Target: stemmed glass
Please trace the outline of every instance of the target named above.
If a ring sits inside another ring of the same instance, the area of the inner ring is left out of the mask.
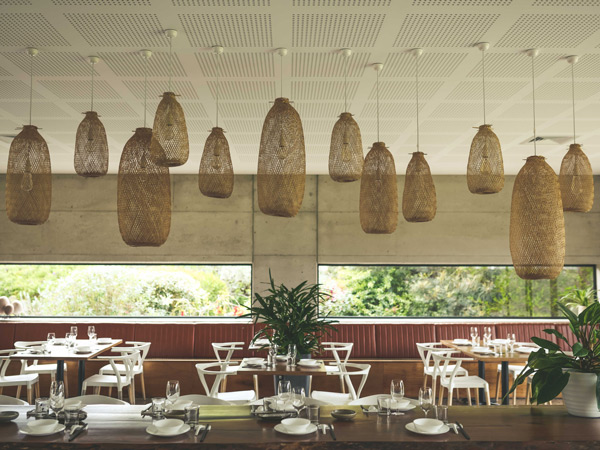
[[[288,346],[287,359],[288,365],[293,366],[296,364],[297,348],[295,344],[291,344]]]
[[[514,346],[516,342],[516,337],[514,333],[508,333],[507,336],[507,345],[509,353],[514,351]]]
[[[90,341],[90,343],[93,343],[96,339],[97,335],[96,333],[95,326],[91,325],[92,326],[88,326],[88,337]]]
[[[68,347],[72,347],[76,344],[75,343],[76,336],[69,332],[68,334],[67,332],[65,336],[66,344]]]
[[[492,333],[491,331],[491,327],[484,327],[484,336],[483,334],[484,341],[484,345],[488,346],[491,340]]]
[[[403,380],[399,379],[393,379],[390,384],[391,404],[390,406],[392,410],[392,415],[398,415],[400,414],[399,410],[398,405],[404,396],[404,385]]]
[[[57,380],[51,382],[50,389],[50,406],[53,411],[56,414],[64,408],[64,383],[61,381],[55,381]]]
[[[420,388],[419,393],[419,403],[421,408],[425,414],[425,417],[427,417],[429,411],[433,408],[432,399],[432,388]]]
[[[55,333],[52,332],[47,334],[47,342],[49,346],[54,345],[55,341]]]
[[[472,342],[472,343],[475,347],[477,345],[478,335],[478,331],[477,327],[471,327],[470,330],[470,334]]]
[[[277,393],[279,401],[277,402],[279,410],[285,410],[290,399],[292,391],[291,386],[291,382],[286,380],[280,380],[278,383],[278,389]]]
[[[70,332],[74,337],[75,340],[77,337],[78,331],[77,326],[71,326],[70,331]]]
[[[292,406],[296,409],[298,415],[303,408],[304,410],[305,404],[305,389],[301,387],[294,387],[293,390]]]
[[[180,385],[178,380],[168,380],[166,387],[166,398],[169,405],[171,408],[175,404],[178,399],[180,395]]]

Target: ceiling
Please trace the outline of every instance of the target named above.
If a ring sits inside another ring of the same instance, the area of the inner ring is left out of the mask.
[[[135,128],[143,125],[143,60],[137,51],[146,47],[154,52],[149,62],[149,125],[168,78],[168,42],[162,30],[174,27],[180,34],[173,42],[175,57],[173,84],[186,113],[191,146],[189,161],[171,173],[197,173],[204,142],[215,122],[215,57],[210,47],[222,44],[220,124],[228,133],[235,173],[256,173],[261,127],[272,100],[279,95],[280,62],[276,47],[288,47],[289,53],[283,60],[283,95],[292,99],[302,119],[305,133],[308,173],[327,173],[330,132],[343,106],[344,59],[338,50],[350,46],[348,86],[349,108],[361,127],[365,152],[376,139],[375,71],[369,66],[376,62],[385,63],[380,75],[380,134],[395,156],[398,173],[403,173],[416,143],[414,61],[408,50],[418,46],[425,49],[420,61],[420,115],[421,145],[435,174],[465,174],[470,142],[482,119],[481,52],[473,45],[484,40],[492,45],[486,55],[487,123],[492,123],[503,147],[506,173],[517,174],[526,156],[533,153],[532,144],[522,144],[532,137],[531,72],[530,59],[522,51],[537,46],[541,52],[536,62],[537,135],[566,137],[561,143],[539,143],[538,150],[557,171],[572,135],[570,68],[564,57],[574,54],[581,55],[576,70],[577,141],[583,144],[596,173],[600,173],[600,6],[596,0],[87,0],[0,0],[0,135],[14,135],[28,117],[29,80],[26,47],[33,46],[41,50],[35,61],[33,124],[39,126],[50,147],[53,173],[73,173],[73,147],[78,123],[89,108],[90,68],[84,57],[96,54],[102,58],[96,66],[95,105],[107,129],[110,149],[110,172],[117,173],[121,150]],[[5,172],[10,138],[0,137],[0,171]]]

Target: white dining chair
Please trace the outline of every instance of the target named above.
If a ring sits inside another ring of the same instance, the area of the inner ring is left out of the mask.
[[[80,404],[83,406],[90,405],[130,405],[126,402],[115,398],[102,395],[83,395],[66,399],[65,400],[65,406]]]
[[[521,365],[509,364],[508,369],[509,376],[512,376],[513,380],[519,375],[525,366]],[[502,365],[498,363],[497,368],[496,387],[495,398],[495,402],[498,403],[499,396],[500,392],[500,387],[501,385],[500,380],[502,369]],[[517,389],[515,389],[513,393],[513,405],[517,405]]]
[[[27,360],[21,360],[21,374],[27,374],[50,375],[50,381],[55,381],[57,370],[57,363],[50,363],[40,364],[37,360],[33,360],[31,363]],[[24,350],[34,346],[46,345],[48,341],[18,341],[14,343],[15,349]],[[68,388],[68,383],[67,364],[63,364],[63,368],[64,372],[63,381],[64,379],[65,394],[68,398],[69,393]],[[40,397],[39,388],[39,383],[36,386],[36,396]],[[20,388],[17,389],[17,397],[20,397]]]
[[[202,385],[205,391],[207,396],[223,400],[237,404],[243,404],[251,402],[256,399],[256,394],[254,390],[249,390],[226,392],[219,392],[219,387],[224,377],[231,375],[227,368],[223,369],[222,363],[217,362],[213,363],[200,363],[195,365]],[[215,376],[211,386],[208,385],[207,376]]]
[[[479,389],[484,389],[486,397],[486,404],[490,406],[490,396],[489,385],[487,381],[477,376],[457,376],[463,361],[475,361],[470,358],[460,358],[454,357],[437,352],[433,352],[432,355],[434,362],[434,377],[439,376],[440,387],[438,404],[442,406],[443,398],[443,389],[446,388],[448,392],[448,406],[452,406],[452,398],[454,389],[467,389],[467,393],[469,404],[471,406],[471,393],[470,389],[476,389],[476,405],[479,405]],[[449,370],[449,366],[454,366],[453,370]]]
[[[177,403],[186,402],[190,402],[190,400],[193,404],[200,405],[231,405],[232,403],[221,399],[198,394],[189,394],[178,397]]]
[[[9,350],[0,350],[0,395],[2,395],[4,387],[17,387],[17,392],[20,393],[19,387],[26,386],[27,390],[27,400],[30,405],[33,401],[33,388],[39,383],[39,377],[37,373],[13,375],[6,375],[7,370],[11,362],[10,356],[19,351],[15,349]]]
[[[26,405],[24,406],[29,405],[29,403],[25,401],[18,398],[8,396],[4,395],[0,395],[0,405],[22,405],[20,406]]]
[[[94,395],[100,394],[101,388],[116,388],[119,400],[123,399],[122,391],[124,387],[128,387],[129,400],[131,404],[135,404],[135,399],[132,388],[133,378],[133,368],[140,355],[139,351],[136,350],[132,352],[124,353],[117,357],[107,356],[100,356],[96,359],[108,361],[113,370],[112,375],[107,375],[97,374],[87,378],[82,384],[82,395],[86,395],[87,387],[95,387]],[[123,371],[119,367],[126,369]]]
[[[345,385],[343,376],[340,373],[340,365],[348,363],[353,347],[354,343],[327,342],[323,342],[323,351],[328,351],[332,353],[335,361],[324,367],[326,368],[327,375],[338,375],[340,382],[340,388],[343,394],[345,391]]]
[[[339,405],[344,405],[359,398],[361,394],[368,377],[371,367],[369,364],[347,363],[340,365],[340,374],[343,378],[348,392],[313,391],[310,396],[315,399],[322,401],[328,404]],[[361,377],[359,384],[358,389],[355,389],[350,377]]]
[[[131,345],[131,347],[114,347],[110,349],[113,352],[124,354],[130,353],[135,351],[139,351],[139,356],[134,365],[133,372],[134,377],[131,388],[135,399],[135,377],[139,376],[141,382],[142,394],[144,400],[146,400],[146,396],[144,374],[144,362],[148,354],[151,344],[150,342],[127,341],[125,345]],[[99,374],[104,375],[114,375],[114,373],[111,365],[107,364],[100,369]],[[125,368],[123,364],[116,364],[121,373],[125,372]],[[111,388],[109,388],[109,398],[111,395]]]
[[[456,352],[442,345],[441,343],[434,342],[432,343],[416,343],[417,349],[420,357],[423,363],[423,369],[424,377],[423,388],[427,387],[427,381],[428,377],[432,377],[432,400],[435,404],[437,381],[437,376],[434,376],[434,365],[431,356],[433,352],[436,352],[448,355]],[[457,373],[458,376],[468,376],[468,371],[462,367],[460,367]],[[454,370],[454,365],[449,365],[448,370],[450,371]]]

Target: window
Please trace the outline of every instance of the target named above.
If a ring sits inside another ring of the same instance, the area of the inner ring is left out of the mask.
[[[25,315],[33,316],[238,316],[245,313],[251,297],[251,265],[104,265],[90,264],[82,265],[44,264],[2,264],[0,268],[0,294],[22,302]]]
[[[556,304],[566,295],[580,289],[595,288],[595,266],[566,266],[557,280],[544,280],[526,281],[517,276],[512,266],[379,266],[355,265],[351,266],[321,265],[319,269],[319,281],[331,295],[331,299],[320,305],[321,313],[336,316],[361,316],[374,317],[383,316],[406,317],[546,317],[561,316]]]

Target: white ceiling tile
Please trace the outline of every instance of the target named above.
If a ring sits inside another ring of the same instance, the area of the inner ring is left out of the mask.
[[[196,53],[196,58],[201,72],[204,77],[213,78],[217,77],[217,63],[220,67],[220,77],[225,78],[266,78],[275,76],[274,62],[272,53],[258,52],[236,52],[234,53],[226,52],[219,56],[210,52]]]
[[[100,52],[99,56],[101,57],[103,62],[118,76],[123,77],[140,77],[145,73],[146,67],[146,60],[137,52]],[[170,59],[168,51],[155,51],[147,62],[147,72],[149,77],[168,77],[171,72]],[[175,77],[185,77],[187,75],[175,50],[172,56],[172,75]]]
[[[49,21],[42,13],[0,13],[0,43],[4,46],[15,46],[19,47],[36,46],[64,46],[68,47],[71,45]]]
[[[274,81],[220,81],[219,86],[219,98],[223,100],[255,100],[272,101],[276,94]],[[216,89],[217,83],[210,80],[207,84],[213,97],[216,98]]]
[[[376,42],[385,17],[385,14],[357,14],[343,13],[339,14],[317,13],[311,14],[292,14],[292,47],[373,47]]]
[[[198,47],[211,47],[215,45],[221,45],[227,47],[272,47],[272,41],[271,18],[269,14],[256,14],[252,13],[242,14],[194,14],[186,13],[177,15],[191,45]]]
[[[454,71],[461,63],[467,55],[467,53],[429,53],[425,52],[419,59],[419,77],[434,77],[439,78],[451,76]],[[390,53],[387,57],[380,75],[381,78],[414,77],[416,68],[414,57],[408,52]]]
[[[485,68],[486,78],[531,78],[531,58],[521,52],[512,52],[510,53],[494,53],[486,54],[485,59]],[[565,55],[558,53],[551,53],[542,52],[539,56],[535,58],[535,70],[536,76],[542,75],[547,69],[551,68],[554,64],[558,64]],[[474,66],[467,76],[480,78],[482,75],[481,59]]]
[[[487,81],[486,83],[486,99],[499,100],[507,100],[529,84],[525,81]],[[478,81],[461,81],[456,87],[447,97],[446,100],[483,100],[482,84]]]
[[[351,78],[354,77],[362,77],[366,68],[371,53],[363,52],[355,52],[348,58],[343,57],[337,52],[323,53],[325,52],[305,53],[298,53],[294,52],[292,55],[292,77],[308,78],[321,77],[344,77],[346,73],[346,64],[347,66],[347,76]]]
[[[292,85],[291,96],[293,100],[335,100],[339,101],[344,99],[344,81],[292,81]],[[348,81],[347,86],[347,94],[349,102],[354,96],[358,88],[359,83],[355,81]]]
[[[309,7],[375,7],[373,8],[382,7],[387,7],[391,5],[391,0],[292,0],[292,6]]]
[[[379,96],[380,100],[388,100],[392,101],[397,100],[416,100],[416,92],[415,81],[379,81]],[[444,82],[438,81],[419,81],[419,98],[424,101],[432,97],[442,86]],[[369,95],[369,100],[376,100],[376,84],[374,84]]]

